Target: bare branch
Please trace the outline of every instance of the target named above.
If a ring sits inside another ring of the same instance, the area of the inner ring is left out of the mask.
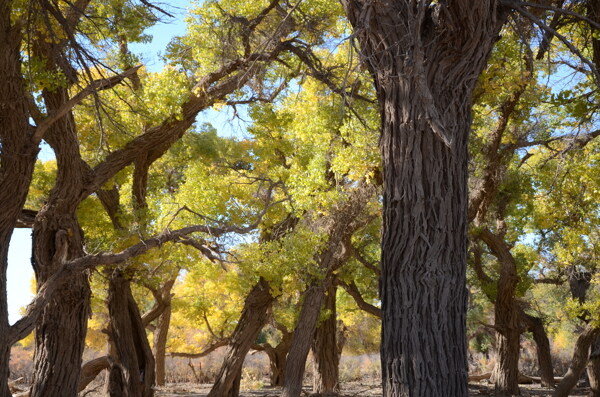
[[[558,32],[554,29],[546,24],[537,17],[530,12],[525,9],[519,5],[522,3],[512,3],[511,7],[540,27],[542,29],[554,35],[574,54],[586,65],[588,66],[594,78],[598,82],[600,82],[600,76],[595,66],[580,50],[563,35]]]
[[[517,9],[524,6],[552,11],[560,14],[572,16],[576,18],[589,23],[589,24],[597,29],[600,29],[600,24],[597,22],[583,15],[567,9],[550,5],[540,2],[541,3],[521,2],[517,2],[505,0],[501,0],[501,4],[505,6]]]
[[[220,347],[226,346],[229,342],[229,338],[218,340],[218,341],[210,345],[205,348],[200,352],[196,353],[178,352],[173,352],[168,354],[172,357],[179,357],[194,358],[198,358],[206,356],[214,351]]]

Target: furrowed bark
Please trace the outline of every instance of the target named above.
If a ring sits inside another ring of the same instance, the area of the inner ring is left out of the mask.
[[[536,344],[536,349],[540,371],[541,381],[541,385],[545,387],[554,387],[554,374],[549,340],[542,320],[538,317],[522,313],[525,318],[525,322],[527,326],[527,330],[532,333],[533,338]]]
[[[152,397],[154,393],[153,388],[155,379],[154,360],[139,310],[131,292],[130,283],[118,269],[109,277],[109,288],[108,303],[110,323],[109,328],[109,334],[110,342],[113,347],[111,354],[111,361],[109,371],[109,394],[113,397],[127,396],[132,397]]]
[[[380,142],[384,174],[384,200],[381,283],[382,313],[382,336],[381,353],[384,396],[463,397],[467,395],[466,309],[467,181],[467,144],[470,126],[471,97],[476,80],[486,63],[504,19],[493,0],[473,2],[464,0],[431,3],[426,1],[407,2],[342,0],[361,48],[361,54],[373,77],[380,107],[382,130]]]
[[[335,285],[331,285],[327,289],[323,304],[323,308],[326,312],[328,317],[320,323],[316,330],[312,348],[315,365],[315,369],[313,377],[313,392],[322,396],[336,396],[339,392],[339,359],[337,337],[336,292],[337,289]]]
[[[69,113],[50,125],[46,134],[46,139],[54,149],[57,159],[57,180],[45,206],[38,212],[33,229],[33,261],[38,290],[49,280],[52,275],[62,269],[67,260],[83,257],[83,233],[77,220],[76,211],[86,179],[89,175],[81,159],[73,115]],[[50,395],[58,397],[75,395],[78,387],[83,349],[90,307],[90,288],[87,274],[83,271],[72,275],[67,288],[55,292],[46,303],[38,320],[35,340],[34,373],[31,392],[31,397],[41,397]],[[61,107],[68,97],[68,89],[60,88],[52,92],[44,91],[43,95],[49,114]]]
[[[587,367],[587,372],[590,384],[590,391],[587,397],[600,397],[600,338],[598,335],[593,343],[589,360]]]
[[[244,360],[247,354],[262,328],[267,321],[270,309],[274,299],[272,295],[267,281],[261,278],[250,292],[245,301],[244,308],[239,321],[230,340],[229,347],[219,373],[216,381],[207,397],[236,397],[239,393],[239,382],[241,378],[241,373]]]
[[[281,397],[299,397],[301,393],[307,356],[311,346],[320,312],[321,306],[324,296],[324,289],[322,285],[312,285],[305,291],[303,304],[293,336],[292,344],[289,352],[284,377],[285,381]]]
[[[496,336],[498,359],[492,374],[492,380],[495,385],[495,394],[502,397],[518,396],[520,394],[518,384],[519,374],[518,365],[520,350],[520,336],[522,332],[520,317],[521,310],[514,296],[519,280],[515,261],[506,242],[499,236],[484,228],[478,235],[490,249],[498,261],[500,268],[496,291],[496,298],[494,303],[495,319],[494,325],[497,332]]]
[[[28,122],[29,114],[26,94],[24,90],[26,86],[21,73],[20,42],[21,44],[20,27],[11,24],[11,2],[0,2],[0,76],[0,143],[0,201],[2,208],[0,215],[0,397],[7,397],[11,395],[8,386],[9,366],[11,342],[6,290],[7,286],[8,249],[13,230],[19,218],[28,193],[38,149],[31,141],[32,130]]]

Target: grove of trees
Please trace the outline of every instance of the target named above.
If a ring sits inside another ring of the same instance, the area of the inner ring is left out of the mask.
[[[0,389],[0,397],[9,397],[11,351],[17,344],[34,346],[30,397],[75,397],[103,372],[105,395],[147,397],[167,381],[167,357],[201,358],[219,349],[225,351],[209,397],[238,397],[245,361],[251,351],[264,352],[270,361],[270,383],[285,397],[300,397],[309,356],[314,363],[313,392],[326,397],[340,394],[339,360],[345,348],[365,353],[380,348],[383,396],[467,396],[476,356],[494,354],[489,377],[497,396],[517,396],[521,379],[537,380],[555,396],[568,396],[587,368],[591,396],[600,396],[600,337],[598,256],[600,215],[598,92],[600,85],[600,0],[475,1],[457,0],[298,0],[208,0],[188,4],[185,34],[173,38],[163,53],[160,71],[148,67],[132,44],[149,42],[148,28],[174,19],[175,7],[144,0],[0,0]],[[15,228],[31,228],[36,295],[17,322],[9,325],[7,291],[8,248]],[[563,375],[553,361],[560,338],[571,340],[573,355]],[[519,365],[523,344],[535,344],[537,373],[526,377]],[[230,113],[243,130],[237,137],[213,118],[218,111]],[[51,159],[37,159],[42,146],[52,149]],[[97,353],[90,361],[82,359],[89,350]]]

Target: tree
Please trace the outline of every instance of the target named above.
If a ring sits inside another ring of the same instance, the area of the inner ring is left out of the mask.
[[[269,98],[285,87],[276,68],[270,70],[272,81],[261,80],[270,62],[279,57],[290,59],[305,53],[320,37],[311,32],[291,38],[287,15],[292,8],[279,7],[277,1],[265,2],[245,10],[246,14],[236,19],[222,7],[207,3],[195,30],[172,46],[179,68],[169,67],[164,76],[178,83],[178,90],[155,109],[149,109],[133,99],[128,103],[133,111],[117,113],[102,105],[111,101],[100,92],[112,88],[128,79],[131,85],[118,93],[128,92],[118,100],[136,97],[130,93],[145,86],[136,67],[117,73],[112,72],[135,62],[111,62],[111,54],[100,60],[97,56],[109,42],[125,49],[130,41],[142,40],[142,30],[157,18],[151,13],[163,11],[147,3],[135,4],[117,1],[108,8],[97,2],[81,1],[63,6],[43,0],[27,3],[3,2],[3,45],[7,55],[3,60],[2,75],[10,76],[4,93],[2,111],[9,122],[2,129],[2,183],[5,188],[7,210],[2,222],[2,246],[1,287],[5,287],[6,253],[10,236],[23,207],[39,144],[43,138],[54,150],[57,163],[57,180],[34,222],[34,265],[38,286],[38,296],[25,317],[8,329],[5,297],[0,304],[2,335],[0,351],[0,362],[7,364],[10,344],[28,334],[37,319],[35,370],[32,395],[73,395],[78,387],[80,362],[89,311],[90,288],[85,270],[102,264],[118,262],[165,242],[179,239],[183,234],[164,233],[145,248],[135,244],[115,256],[109,254],[85,255],[84,238],[77,214],[78,207],[88,197],[99,193],[128,166],[133,165],[132,195],[143,197],[149,168],[192,126],[198,113],[236,92],[235,103]],[[105,126],[121,133],[117,144],[98,151],[80,144],[89,142],[82,132],[91,130],[94,125],[97,136],[103,136]],[[80,112],[87,104],[101,110],[92,118]],[[0,393],[7,395],[6,381],[8,373],[3,370],[0,382]],[[73,277],[66,285],[57,275]],[[245,86],[260,74],[260,83]],[[214,41],[224,44],[215,50]],[[120,51],[120,57],[127,57],[127,51]],[[142,242],[148,240],[142,231]],[[91,97],[97,102],[84,102]],[[303,21],[312,25],[313,19]]]
[[[467,207],[467,145],[471,120],[471,96],[478,77],[485,65],[506,17],[504,8],[495,1],[466,2],[392,1],[377,3],[361,0],[344,0],[343,4],[358,40],[363,61],[372,75],[377,93],[382,124],[380,147],[383,163],[384,197],[381,276],[382,321],[382,342],[381,349],[384,396],[467,396],[466,311],[467,293],[465,288]]]

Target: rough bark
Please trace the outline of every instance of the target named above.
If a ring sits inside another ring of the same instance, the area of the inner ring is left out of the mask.
[[[284,375],[287,361],[287,357],[291,346],[293,333],[288,331],[285,327],[277,327],[282,334],[281,341],[274,347],[267,343],[253,346],[253,349],[265,352],[269,358],[270,368],[270,385],[274,387],[278,386],[282,387],[284,383]]]
[[[327,290],[324,298],[323,305],[327,317],[319,325],[316,330],[312,348],[315,365],[315,369],[313,377],[313,392],[325,396],[334,396],[338,394],[339,390],[339,359],[337,337],[336,286],[331,284]]]
[[[304,299],[295,330],[294,329],[293,339],[288,358],[284,376],[285,380],[281,397],[299,397],[302,389],[307,356],[315,333],[324,295],[324,289],[322,285],[312,285],[304,292]]]
[[[131,292],[130,283],[118,269],[109,278],[108,304],[109,314],[109,334],[110,342],[113,347],[111,354],[111,360],[109,372],[109,394],[113,397],[150,397],[154,395],[153,387],[155,379],[154,362],[151,349],[147,339],[146,332],[139,310]]]
[[[552,395],[554,397],[568,397],[570,392],[576,385],[587,365],[590,354],[590,348],[600,333],[600,328],[596,328],[588,324],[584,330],[577,339],[570,366],[567,372]]]
[[[241,372],[244,360],[247,354],[262,328],[267,321],[270,309],[274,299],[272,295],[267,281],[261,278],[247,296],[241,316],[230,340],[229,347],[215,383],[207,397],[236,397],[239,393],[239,382],[241,378]]]
[[[98,375],[101,372],[106,369],[110,367],[110,361],[109,356],[105,355],[91,360],[85,363],[82,368],[79,382],[78,391],[79,392],[83,391]]]
[[[495,396],[500,397],[504,397],[519,396],[519,377],[518,364],[520,349],[520,336],[521,332],[517,329],[507,329],[502,333],[498,332],[496,335],[497,355],[498,354],[497,362],[492,373],[491,379],[495,387]]]
[[[540,318],[524,313],[522,313],[528,331],[532,333],[533,338],[536,345],[536,349],[540,371],[541,385],[545,387],[554,387],[554,374],[549,340],[542,321]]]
[[[520,336],[522,332],[521,323],[521,310],[515,297],[515,293],[519,280],[515,260],[510,251],[510,247],[501,237],[484,228],[478,235],[488,246],[498,261],[500,268],[496,291],[496,298],[494,304],[496,337],[498,358],[492,376],[497,396],[515,396],[519,395],[518,379],[519,375],[518,366],[520,347]]]
[[[591,352],[588,363],[587,367],[587,371],[588,377],[590,384],[590,391],[588,395],[590,397],[600,397],[600,336],[597,336],[592,346]]]
[[[13,230],[21,213],[28,191],[38,150],[37,145],[32,144],[31,139],[32,129],[28,123],[29,115],[26,96],[24,91],[25,85],[21,73],[20,42],[21,44],[20,27],[11,24],[11,2],[0,2],[0,76],[0,144],[0,201],[2,208],[0,215],[0,397],[11,396],[8,387],[9,365],[11,341],[6,290],[6,279],[8,260],[8,249]]]
[[[45,206],[38,212],[33,229],[33,261],[38,290],[53,274],[61,269],[66,261],[83,256],[83,233],[77,221],[76,210],[82,198],[79,194],[82,190],[88,175],[82,164],[74,119],[69,113],[51,125],[46,133],[46,139],[54,149],[57,160],[57,181]],[[84,272],[73,275],[67,287],[54,294],[45,306],[36,326],[36,350],[34,358],[34,373],[31,393],[32,397],[50,396],[74,396],[78,387],[82,355],[89,314],[90,292],[88,277]],[[67,89],[57,89],[52,92],[44,91],[43,96],[49,113],[57,112],[69,97]]]
[[[381,353],[384,396],[467,396],[466,306],[467,302],[466,280],[467,170],[467,144],[470,126],[471,95],[477,78],[485,65],[504,19],[494,1],[409,2],[342,0],[361,47],[361,54],[374,79],[382,122],[381,149],[384,173],[384,206],[381,291],[383,316]]]
[[[175,280],[174,278],[163,285],[160,292],[162,296],[161,298],[164,309],[158,318],[154,332],[154,347],[153,347],[156,369],[156,384],[162,387],[165,383],[165,367],[166,347],[172,309],[171,306],[171,290],[174,284]]]

